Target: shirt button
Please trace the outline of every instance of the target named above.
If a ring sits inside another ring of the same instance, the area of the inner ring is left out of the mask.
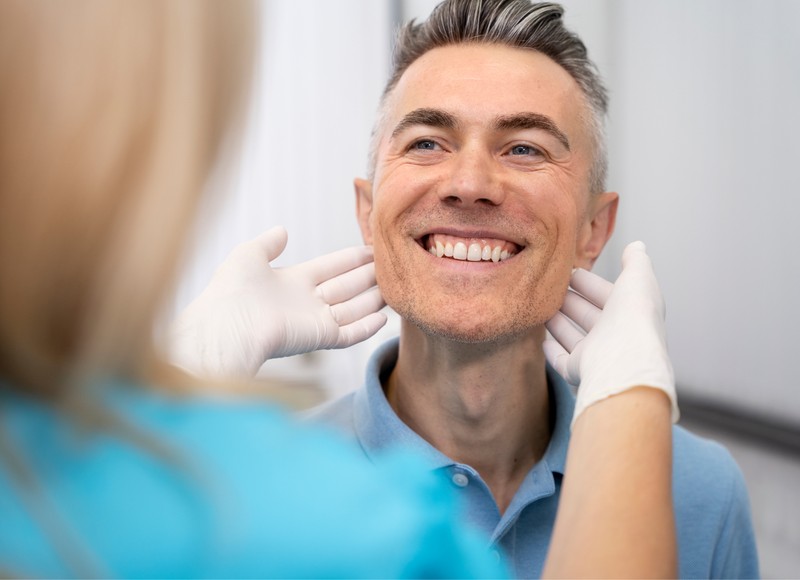
[[[466,487],[469,482],[467,475],[461,473],[457,473],[453,475],[452,480],[455,485],[459,487]]]
[[[499,563],[501,558],[500,554],[498,550],[492,550],[491,553],[496,563]]]

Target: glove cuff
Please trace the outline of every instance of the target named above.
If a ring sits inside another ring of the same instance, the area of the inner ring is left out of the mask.
[[[580,385],[574,412],[570,427],[572,429],[577,419],[584,410],[598,402],[631,389],[640,387],[657,389],[665,393],[670,398],[672,423],[677,423],[680,417],[680,413],[677,402],[677,395],[673,381],[651,377],[651,380],[641,379],[625,383],[619,383],[617,387],[603,388],[598,385]]]

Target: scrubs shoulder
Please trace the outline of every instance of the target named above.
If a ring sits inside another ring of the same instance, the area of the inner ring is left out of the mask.
[[[309,412],[308,419],[336,427],[353,438],[366,456],[374,460],[388,449],[400,445],[424,457],[433,470],[447,477],[466,505],[465,521],[481,529],[489,540],[489,548],[505,555],[517,577],[540,577],[545,560],[555,518],[565,464],[575,398],[569,386],[551,368],[547,369],[554,427],[550,443],[543,457],[529,472],[506,511],[501,515],[488,487],[472,466],[455,462],[437,450],[401,421],[386,400],[380,380],[397,361],[398,339],[382,344],[369,361],[365,387]],[[684,578],[754,578],[760,574],[747,493],[740,470],[728,452],[718,444],[698,437],[679,427],[673,427],[673,485],[679,553],[680,576]]]
[[[113,413],[121,428],[92,433],[35,401],[0,393],[0,424],[4,444],[0,460],[0,574],[37,577],[95,576],[110,577],[486,577],[505,576],[507,571],[484,551],[485,540],[459,525],[454,497],[416,458],[403,453],[385,457],[374,464],[329,429],[297,424],[282,410],[268,405],[199,398],[173,398],[136,387],[114,385],[98,391],[105,412]]]

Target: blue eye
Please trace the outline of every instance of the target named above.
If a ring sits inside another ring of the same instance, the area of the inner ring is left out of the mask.
[[[415,142],[412,146],[413,149],[426,150],[432,150],[436,148],[436,143],[431,140],[422,140]]]
[[[530,146],[524,145],[515,145],[511,150],[511,155],[534,155],[539,154],[539,151],[534,148]]]

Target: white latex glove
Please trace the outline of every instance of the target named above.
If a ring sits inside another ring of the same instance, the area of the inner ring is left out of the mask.
[[[587,270],[578,269],[573,274],[569,290],[561,310],[546,325],[553,338],[546,339],[543,346],[547,361],[572,385],[579,386],[572,425],[583,410],[598,401],[632,388],[642,386],[660,389],[671,399],[673,423],[679,418],[673,371],[667,350],[665,327],[665,305],[645,245],[641,242],[633,242],[625,248],[622,258],[622,271],[614,285]]]
[[[170,330],[170,361],[194,374],[218,376],[254,376],[267,359],[282,357],[323,349],[345,348],[371,337],[386,323],[387,316],[379,310],[385,305],[376,285],[372,248],[364,246],[347,248],[294,266],[274,269],[268,264],[282,253],[289,237],[284,227],[274,227],[253,240],[237,246],[215,273],[208,287],[177,317]]]

